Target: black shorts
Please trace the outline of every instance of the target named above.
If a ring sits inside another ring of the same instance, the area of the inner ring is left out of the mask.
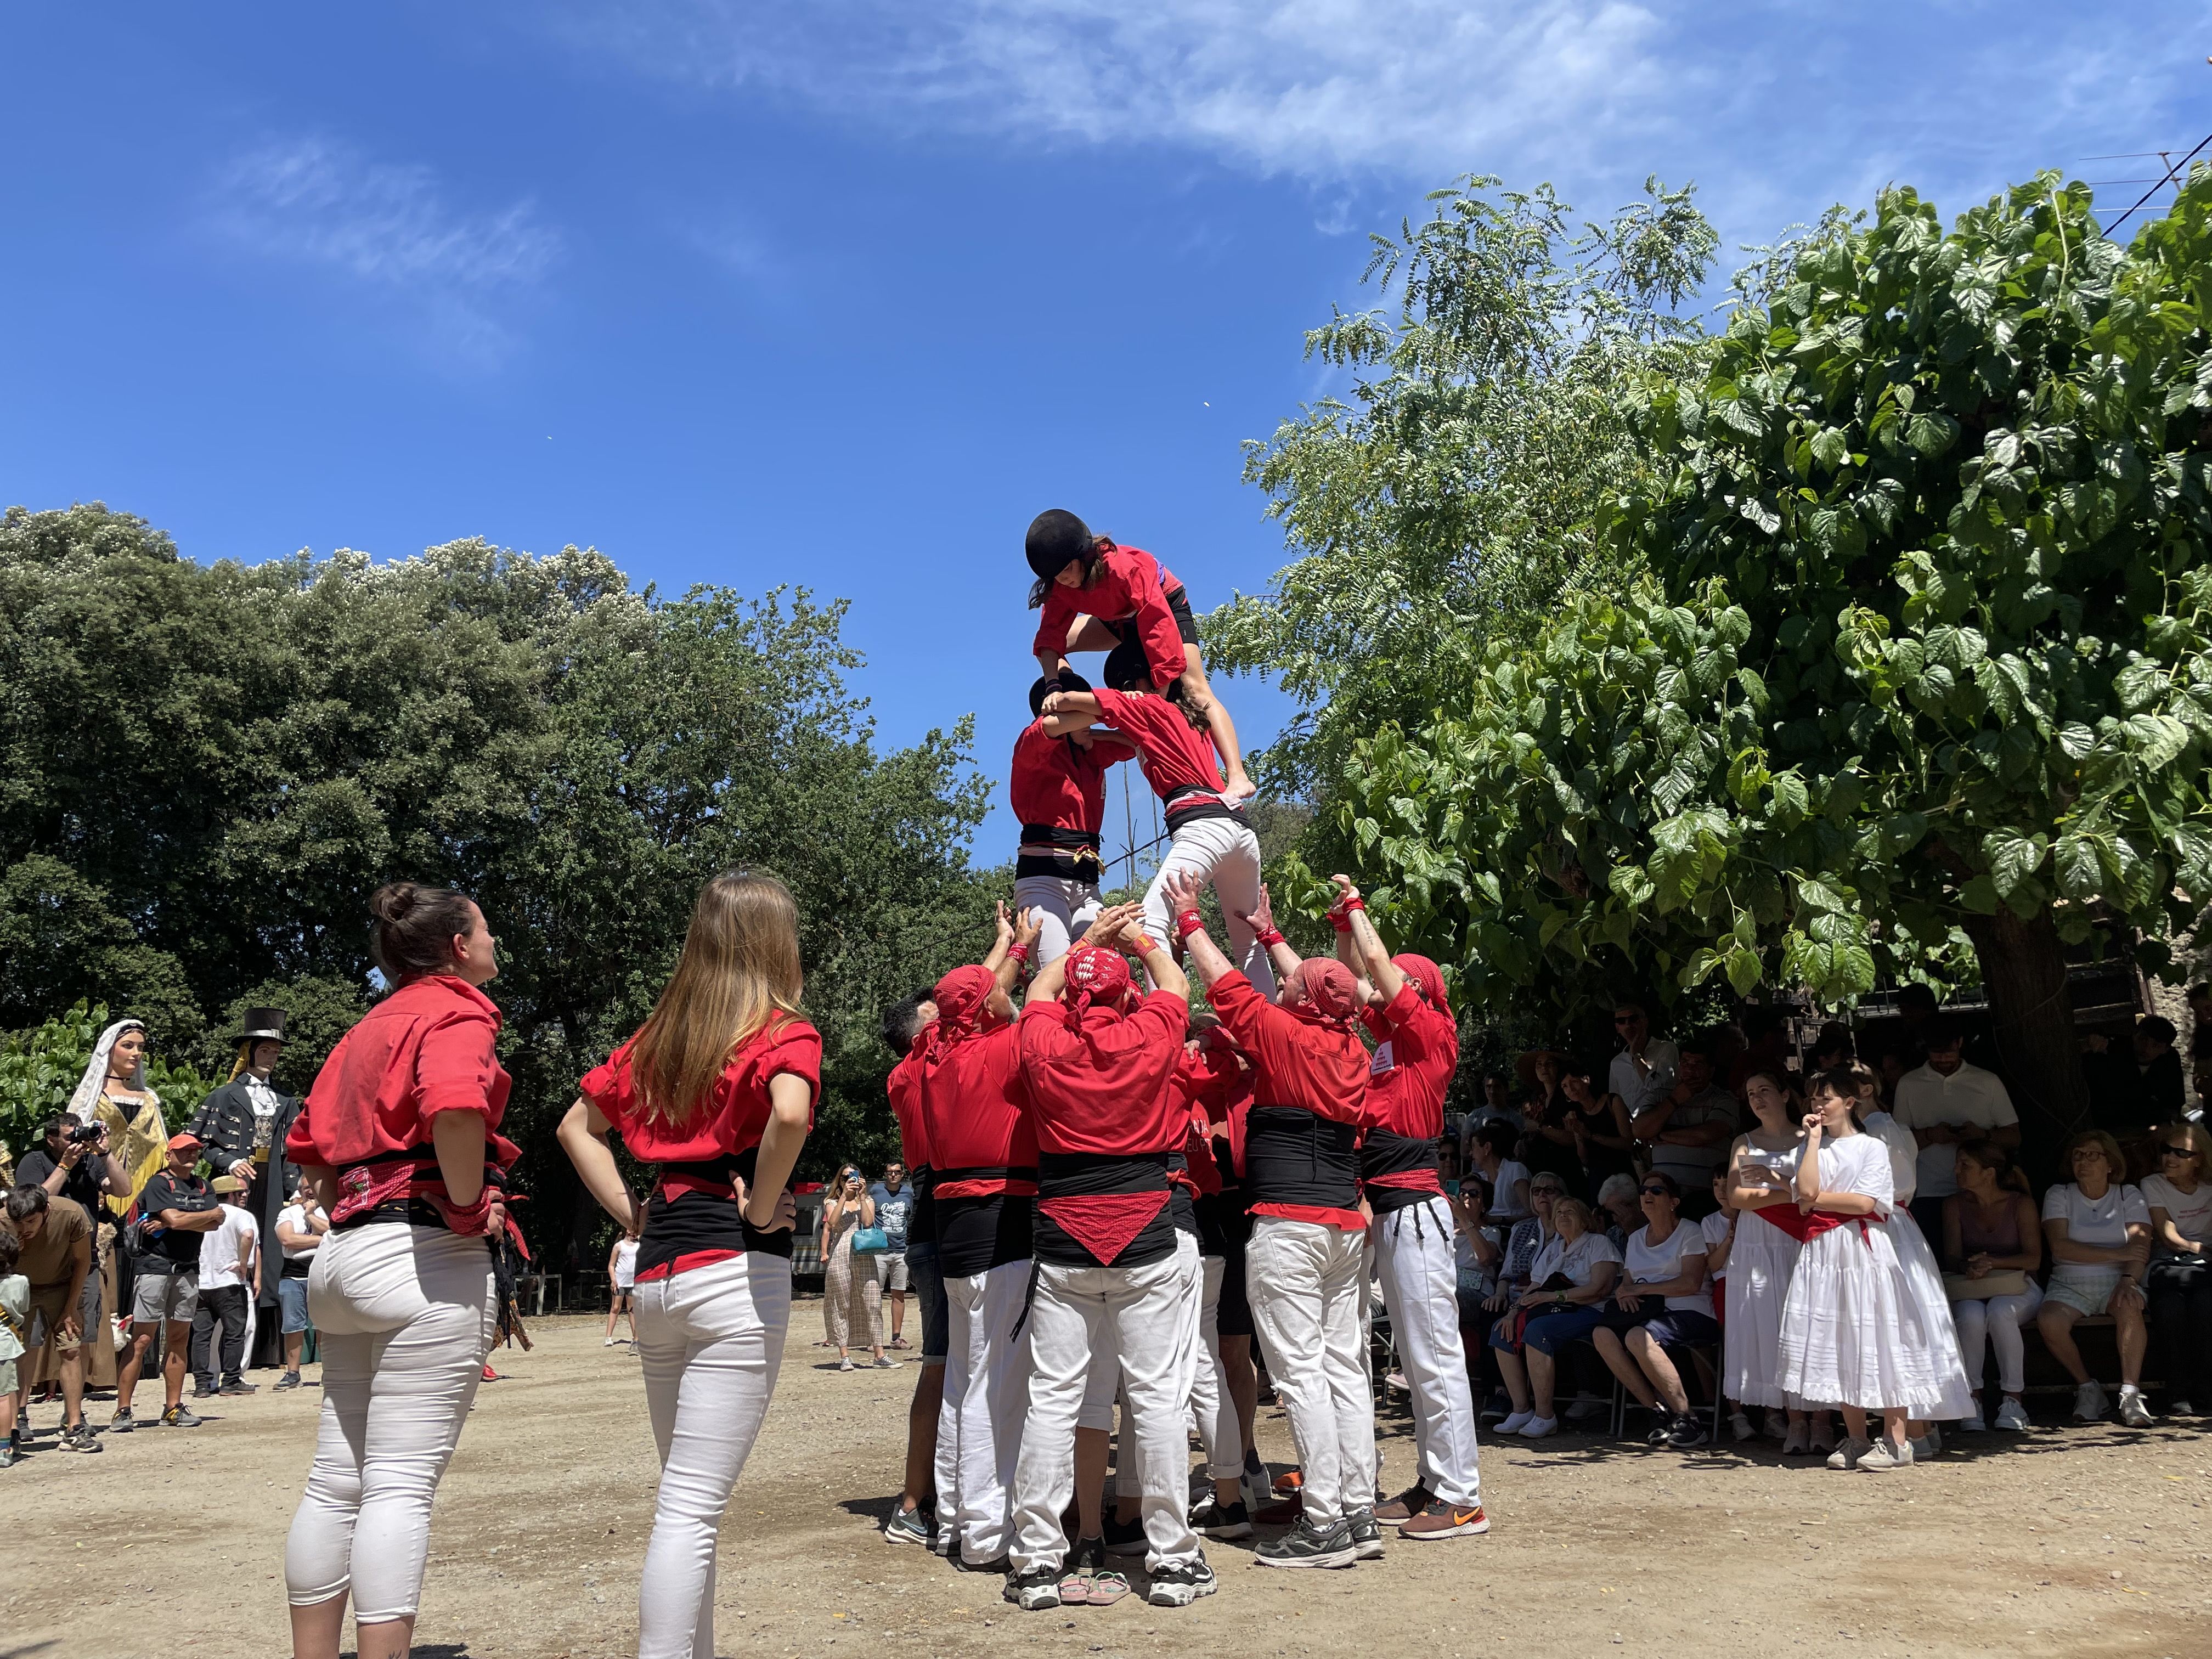
[[[1188,601],[1186,589],[1180,585],[1166,591],[1164,599],[1176,622],[1181,638],[1187,646],[1195,646],[1200,643],[1194,613]],[[1138,624],[1134,617],[1121,621],[1104,624],[1124,643],[1138,636]]]
[[[1247,1211],[1226,1209],[1223,1214],[1224,1255],[1224,1265],[1217,1315],[1217,1332],[1219,1337],[1252,1337],[1255,1332],[1247,1282],[1246,1249],[1251,1230],[1251,1218]]]
[[[1690,1348],[1717,1345],[1722,1340],[1721,1328],[1711,1316],[1695,1310],[1667,1309],[1663,1297],[1644,1297],[1639,1309],[1632,1312],[1620,1310],[1616,1304],[1607,1303],[1603,1325],[1620,1334],[1641,1327],[1665,1348]]]
[[[949,1306],[934,1244],[917,1250],[910,1244],[906,1255],[910,1283],[919,1302],[921,1332],[921,1358],[923,1364],[944,1364],[949,1347]]]

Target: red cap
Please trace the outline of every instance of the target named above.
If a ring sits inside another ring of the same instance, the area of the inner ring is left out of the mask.
[[[169,1139],[167,1144],[168,1151],[175,1152],[195,1151],[201,1149],[203,1143],[199,1138],[188,1132],[180,1132]]]

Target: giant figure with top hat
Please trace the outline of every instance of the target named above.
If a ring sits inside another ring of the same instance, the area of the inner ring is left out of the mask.
[[[258,1220],[264,1249],[273,1248],[278,1214],[287,1201],[296,1172],[284,1158],[284,1140],[301,1106],[298,1099],[276,1090],[270,1079],[284,1047],[286,1011],[269,1006],[246,1009],[230,1079],[204,1098],[189,1127],[203,1142],[204,1156],[216,1175],[231,1175],[247,1183],[242,1206]],[[256,1332],[274,1334],[277,1330],[278,1274],[263,1273]]]

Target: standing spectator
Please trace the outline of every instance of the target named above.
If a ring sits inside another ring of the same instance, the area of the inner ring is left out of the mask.
[[[60,1365],[73,1353],[78,1364],[78,1389],[112,1386],[117,1377],[113,1342],[96,1340],[106,1333],[101,1316],[113,1304],[111,1279],[117,1230],[106,1198],[110,1194],[127,1197],[131,1187],[120,1159],[112,1153],[106,1126],[63,1113],[47,1121],[41,1146],[27,1153],[21,1161],[17,1179],[75,1203],[88,1218],[91,1230],[91,1265],[81,1301],[81,1328],[94,1339],[68,1351],[52,1342],[35,1343],[21,1364],[22,1381],[28,1390],[51,1389],[61,1382]]]
[[[1724,1081],[1731,1092],[1740,1096],[1746,1080],[1754,1071],[1769,1070],[1788,1078],[1793,1056],[1787,1012],[1780,1007],[1758,1006],[1745,1009],[1741,1023],[1747,1041],[1729,1061],[1726,1071],[1717,1069],[1720,1055],[1716,1046],[1717,1076]]]
[[[635,1346],[635,1285],[641,1235],[635,1226],[623,1229],[611,1249],[607,1271],[610,1278],[611,1298],[603,1346],[616,1346],[615,1330],[617,1318],[626,1314],[629,1318],[630,1346]]]
[[[1527,1218],[1530,1213],[1531,1175],[1527,1167],[1510,1156],[1521,1133],[1510,1126],[1495,1121],[1479,1126],[1471,1142],[1470,1169],[1481,1175],[1495,1195],[1492,1215],[1495,1222],[1510,1227]],[[1566,1182],[1556,1175],[1551,1176],[1557,1190],[1565,1191]]]
[[[876,1226],[874,1202],[867,1194],[866,1181],[855,1166],[842,1167],[825,1195],[822,1215],[822,1257],[824,1271],[824,1314],[830,1343],[838,1350],[841,1371],[855,1370],[849,1348],[866,1342],[875,1367],[888,1368],[894,1364],[883,1352],[879,1319],[880,1289],[872,1264],[864,1257],[856,1259],[852,1246],[858,1228]]]
[[[1899,988],[1893,1000],[1899,1027],[1893,1039],[1908,1073],[1925,1062],[1939,1019],[1939,1005],[1935,992],[1924,983],[1911,982]]]
[[[161,1340],[164,1407],[159,1421],[164,1427],[194,1427],[202,1421],[181,1403],[191,1330],[198,1310],[198,1272],[203,1235],[223,1224],[224,1212],[209,1183],[194,1171],[202,1146],[196,1136],[183,1132],[168,1139],[165,1168],[145,1182],[138,1199],[148,1248],[135,1259],[131,1346],[118,1376],[117,1407],[109,1431],[120,1434],[136,1428],[131,1404],[147,1357],[158,1336]]]
[[[1508,1079],[1501,1073],[1492,1071],[1483,1073],[1480,1080],[1480,1103],[1462,1115],[1458,1137],[1463,1169],[1471,1163],[1474,1138],[1484,1122],[1499,1121],[1519,1132],[1525,1125],[1523,1115],[1514,1106]]]
[[[888,1296],[891,1304],[890,1334],[888,1347],[904,1350],[910,1346],[902,1335],[909,1282],[907,1254],[909,1225],[915,1201],[902,1161],[894,1158],[885,1165],[884,1178],[869,1189],[878,1224],[885,1233],[889,1247],[878,1256],[876,1264],[880,1294]]]
[[[1625,1102],[1632,1116],[1641,1113],[1650,1100],[1671,1089],[1680,1055],[1674,1042],[1651,1037],[1649,1013],[1641,1001],[1624,1000],[1617,1002],[1613,1024],[1624,1047],[1611,1060],[1608,1073],[1608,1090]]]
[[[82,1209],[69,1200],[52,1197],[44,1186],[21,1186],[9,1191],[3,1209],[9,1226],[0,1232],[17,1241],[20,1255],[18,1268],[27,1280],[30,1323],[25,1336],[26,1349],[34,1352],[49,1347],[57,1352],[64,1413],[60,1445],[71,1452],[95,1453],[102,1449],[82,1417],[84,1382],[83,1344],[88,1334],[98,1334],[96,1282],[91,1279],[92,1223]],[[88,1284],[94,1312],[88,1333],[85,1312]]]
[[[2154,1370],[2169,1383],[2169,1414],[2191,1416],[2212,1407],[2212,1261],[2207,1258],[2212,1242],[2212,1139],[2198,1124],[2176,1121],[2154,1136],[2160,1170],[2143,1181],[2141,1190],[2149,1211],[2153,1259],[2145,1280],[2150,1334],[2160,1352]]]
[[[1686,1218],[1699,1220],[1712,1209],[1711,1179],[1728,1164],[1729,1146],[1737,1133],[1741,1113],[1737,1097],[1715,1082],[1710,1045],[1700,1039],[1679,1052],[1674,1079],[1665,1087],[1647,1090],[1646,1104],[1632,1120],[1636,1138],[1651,1146],[1652,1170],[1668,1175],[1683,1196],[1682,1211]]]
[[[1717,1208],[1698,1224],[1707,1255],[1709,1289],[1716,1324],[1724,1340],[1727,1263],[1735,1242],[1738,1213],[1730,1201],[1731,1176],[1726,1169],[1715,1176],[1711,1187]],[[1727,1397],[1723,1389],[1723,1399],[1729,1409],[1731,1432],[1739,1443],[1753,1439],[1758,1432],[1741,1402]],[[1717,1375],[1716,1388],[1722,1386]]]
[[[2022,1401],[2025,1353],[2020,1326],[2035,1315],[2044,1299],[2042,1289],[2030,1275],[2041,1266],[2043,1240],[2036,1207],[2024,1172],[2018,1170],[2005,1150],[1988,1141],[1971,1141],[1959,1146],[1955,1167],[1960,1190],[1943,1200],[1943,1246],[1954,1316],[1967,1377],[1976,1399],[1973,1411],[1960,1425],[1969,1431],[1983,1429],[1982,1402],[1986,1346],[1996,1349],[2003,1399],[1995,1421],[2001,1431],[2023,1431],[2032,1426]]]
[[[276,1088],[270,1079],[285,1046],[286,1011],[271,1006],[245,1009],[229,1080],[203,1100],[187,1128],[203,1140],[205,1159],[216,1174],[234,1176],[246,1186],[241,1205],[253,1217],[262,1243],[273,1237],[278,1213],[287,1204],[295,1171],[284,1155],[284,1141],[301,1109],[298,1099]],[[255,1300],[255,1324],[264,1328],[279,1316],[279,1275],[265,1273]]]
[[[2037,1323],[2045,1346],[2076,1381],[2075,1421],[2100,1419],[2108,1404],[2105,1391],[2090,1376],[2072,1336],[2072,1327],[2081,1316],[2110,1313],[2115,1322],[2122,1374],[2119,1419],[2130,1427],[2148,1427],[2152,1420],[2138,1387],[2146,1346],[2145,1296],[2139,1284],[2149,1250],[2150,1219],[2148,1206],[2138,1188],[2124,1183],[2124,1163],[2118,1144],[2109,1133],[2092,1130],[2074,1136],[2064,1150],[2075,1181],[2052,1186],[2045,1194],[2042,1214],[2054,1264]]]
[[[1806,1401],[1789,1396],[1781,1385],[1780,1332],[1783,1312],[1802,1247],[1794,1187],[1802,1141],[1800,1129],[1792,1118],[1785,1074],[1761,1066],[1748,1074],[1743,1090],[1758,1126],[1736,1140],[1730,1157],[1729,1203],[1738,1218],[1726,1276],[1722,1389],[1741,1405],[1764,1407],[1766,1433],[1783,1436],[1785,1456],[1825,1450],[1826,1413],[1810,1419]]]
[[[330,1217],[295,1170],[291,1177],[292,1194],[278,1215],[274,1233],[283,1256],[278,1291],[284,1370],[273,1391],[283,1391],[301,1387],[301,1368],[307,1334],[312,1328],[309,1311],[308,1279],[312,1265],[331,1228]]]
[[[29,1280],[17,1271],[21,1246],[13,1233],[0,1228],[0,1468],[9,1467],[15,1461],[19,1437],[18,1411],[18,1360],[25,1352],[30,1312]]]
[[[1557,1356],[1562,1345],[1587,1339],[1601,1323],[1620,1269],[1620,1252],[1593,1226],[1590,1209],[1578,1199],[1561,1196],[1552,1204],[1555,1234],[1539,1253],[1530,1269],[1532,1282],[1492,1328],[1489,1342],[1515,1408],[1497,1431],[1534,1438],[1547,1437],[1558,1430],[1554,1396]]]
[[[1561,1084],[1568,1104],[1559,1121],[1569,1137],[1583,1176],[1584,1191],[1595,1197],[1613,1176],[1634,1177],[1634,1131],[1626,1105],[1619,1095],[1597,1091],[1595,1068],[1580,1060],[1569,1059],[1564,1069]]]
[[[1549,1171],[1562,1175],[1572,1190],[1585,1187],[1584,1172],[1574,1135],[1566,1126],[1566,1119],[1576,1109],[1564,1091],[1563,1079],[1568,1065],[1565,1054],[1549,1048],[1522,1054],[1516,1066],[1523,1090],[1523,1107],[1526,1131],[1520,1144],[1520,1158],[1534,1173]]]
[[[258,1301],[263,1277],[258,1224],[243,1202],[246,1183],[234,1176],[219,1176],[209,1183],[221,1204],[220,1224],[201,1235],[197,1307],[193,1320],[190,1356],[198,1397],[247,1395],[256,1390],[243,1379],[249,1304]]]
[[[1959,1191],[1954,1167],[1957,1146],[1964,1141],[1985,1138],[2010,1151],[2017,1151],[2021,1141],[2020,1121],[2002,1081],[1993,1073],[1962,1060],[1963,1036],[1949,1020],[1930,1019],[1923,1029],[1927,1046],[1925,1063],[1905,1074],[1895,1086],[1895,1121],[1913,1133],[1919,1148],[1917,1188],[1911,1211],[1923,1232],[1941,1236],[1942,1200]],[[2114,1180],[2124,1172],[2115,1169]]]
[[[2154,1013],[2137,1021],[2133,1036],[2134,1056],[2138,1073],[2136,1094],[2139,1121],[2148,1126],[2185,1121],[2186,1099],[2182,1061],[2175,1048],[2178,1030],[2170,1021]]]
[[[2191,1019],[2190,1049],[2191,1080],[2199,1109],[2212,1103],[2212,984],[2200,983],[2191,987],[2186,995]]]

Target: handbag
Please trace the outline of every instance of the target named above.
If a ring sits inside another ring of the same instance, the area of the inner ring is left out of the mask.
[[[855,1229],[851,1243],[851,1253],[857,1255],[885,1254],[890,1249],[887,1231],[880,1226],[861,1226]]]
[[[1944,1285],[1948,1298],[1953,1301],[2027,1295],[2029,1282],[2026,1273],[2017,1270],[2000,1270],[1977,1278],[1949,1273],[1944,1275]]]

